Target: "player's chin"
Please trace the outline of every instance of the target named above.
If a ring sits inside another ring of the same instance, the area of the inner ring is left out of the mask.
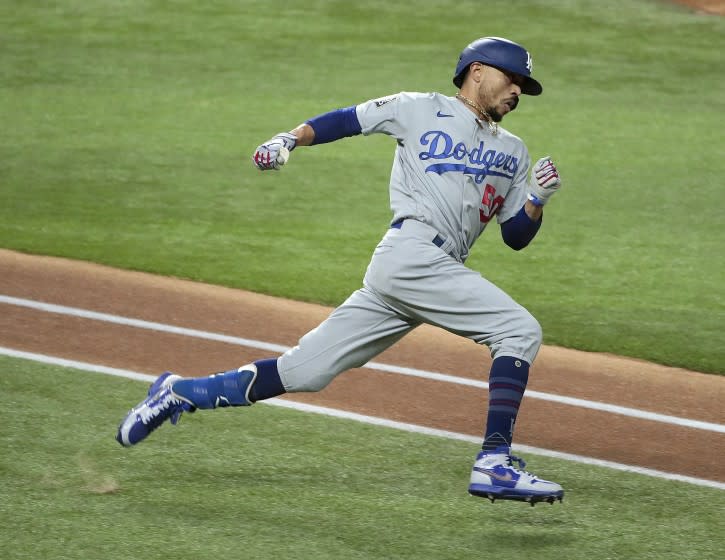
[[[489,115],[494,122],[500,122],[503,118],[506,113],[511,112],[507,105],[503,105],[501,110],[495,109],[491,109],[487,111]]]
[[[518,104],[518,100],[514,99],[513,101],[508,101],[501,104],[497,107],[491,111],[489,111],[489,114],[495,122],[500,122],[505,115],[515,110]]]

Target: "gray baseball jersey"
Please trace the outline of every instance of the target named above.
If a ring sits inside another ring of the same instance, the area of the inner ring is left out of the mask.
[[[464,261],[471,247],[495,214],[500,223],[514,216],[526,200],[526,186],[530,155],[519,138],[499,126],[497,135],[490,134],[487,123],[481,123],[470,110],[457,99],[436,93],[402,93],[360,104],[356,110],[363,134],[386,133],[398,141],[390,182],[390,199],[395,221],[404,218],[413,218],[430,225],[454,243],[456,254]]]
[[[287,392],[320,390],[342,371],[363,365],[423,322],[434,325],[488,346],[493,356],[506,355],[532,362],[541,343],[541,329],[535,318],[502,290],[463,264],[473,244],[495,215],[500,223],[514,216],[526,201],[529,155],[522,140],[500,127],[496,134],[457,99],[439,94],[405,92],[361,103],[355,108],[363,134],[384,133],[396,139],[397,145],[390,181],[391,227],[375,249],[361,288],[355,292],[318,327],[300,339],[299,344],[278,358],[278,368]]]

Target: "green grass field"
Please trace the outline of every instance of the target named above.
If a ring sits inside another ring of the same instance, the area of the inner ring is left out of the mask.
[[[552,154],[564,178],[564,188],[547,209],[544,228],[530,248],[517,254],[502,245],[495,225],[479,241],[468,264],[507,291],[535,314],[544,327],[545,343],[626,355],[712,373],[725,374],[724,224],[720,209],[725,147],[725,20],[653,0],[472,1],[286,0],[267,5],[247,0],[37,0],[4,0],[0,10],[0,247],[38,254],[57,255],[334,305],[359,286],[370,255],[390,219],[387,186],[394,145],[388,137],[357,138],[296,152],[282,173],[258,173],[249,160],[258,143],[319,113],[401,90],[455,92],[450,81],[460,49],[478,36],[493,35],[517,39],[532,51],[535,75],[545,86],[544,96],[524,100],[503,125],[525,140],[533,157]],[[0,556],[3,560],[168,558],[223,559],[465,559],[469,558],[719,560],[725,556],[723,491],[538,457],[526,457],[533,472],[560,482],[568,491],[564,504],[530,507],[515,503],[490,503],[466,495],[467,478],[477,445],[396,431],[263,405],[185,417],[177,428],[166,426],[139,448],[123,449],[112,439],[119,420],[144,391],[143,383],[0,357]]]
[[[482,239],[468,262],[530,309],[544,326],[545,343],[622,354],[708,372],[723,373],[725,305],[724,228],[718,203],[725,166],[722,131],[725,126],[725,25],[721,18],[698,15],[668,3],[641,0],[533,2],[407,2],[281,1],[268,10],[251,1],[94,1],[24,2],[9,0],[0,5],[0,118],[4,124],[0,142],[0,247],[63,256],[206,281],[325,304],[337,304],[360,284],[370,253],[389,223],[387,184],[394,143],[385,137],[359,138],[295,152],[289,166],[281,173],[257,173],[249,160],[257,144],[321,112],[402,90],[455,92],[450,80],[460,49],[481,35],[503,35],[524,43],[534,54],[535,75],[546,85],[543,97],[526,99],[503,124],[525,139],[533,156],[553,155],[566,184],[547,210],[544,229],[529,249],[516,255],[501,243],[495,225]]]
[[[201,560],[225,558],[364,559],[470,559],[487,556],[547,559],[720,559],[725,551],[722,491],[538,457],[527,456],[536,472],[562,482],[568,493],[563,504],[537,506],[480,500],[466,495],[469,468],[478,446],[263,405],[185,416],[177,427],[166,426],[138,448],[122,449],[113,438],[116,425],[126,411],[123,403],[135,403],[146,387],[142,383],[0,356],[0,384],[4,405],[0,409],[0,527],[0,547],[4,559],[114,559],[189,557]]]

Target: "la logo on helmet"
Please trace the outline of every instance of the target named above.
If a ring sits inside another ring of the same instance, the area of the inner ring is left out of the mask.
[[[533,68],[533,63],[532,58],[529,52],[527,50],[527,55],[526,68],[531,72]]]

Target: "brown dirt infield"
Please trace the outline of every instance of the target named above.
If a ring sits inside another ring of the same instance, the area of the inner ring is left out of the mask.
[[[289,346],[328,315],[330,308],[170,278],[119,270],[87,263],[0,250],[0,294]],[[515,435],[518,443],[725,482],[725,434],[630,417],[525,397]],[[262,350],[56,314],[0,303],[0,346],[154,374],[169,369],[185,375],[207,374],[276,354]],[[725,425],[725,377],[703,374],[605,354],[590,353],[544,346],[531,371],[530,390],[576,397]],[[486,413],[486,391],[482,389],[361,368],[344,373],[321,393],[288,395],[284,398],[473,435],[481,435]],[[490,359],[486,349],[435,328],[423,326],[374,361],[486,381]],[[119,419],[134,403],[118,402]]]
[[[691,7],[697,12],[705,14],[718,15],[725,15],[725,0],[677,0],[677,3]]]

